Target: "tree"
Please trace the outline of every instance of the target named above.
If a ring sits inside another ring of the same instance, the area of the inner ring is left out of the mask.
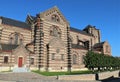
[[[102,54],[95,53],[91,51],[89,51],[84,58],[84,63],[87,68],[94,71],[94,68],[98,68],[98,71],[102,70],[100,69],[105,70],[103,69],[109,70],[113,69],[117,70],[115,69],[120,69],[120,58],[119,57],[115,57]]]

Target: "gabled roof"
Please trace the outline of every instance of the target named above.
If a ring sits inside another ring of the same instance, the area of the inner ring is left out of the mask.
[[[54,11],[58,11],[57,12],[59,15],[63,20],[65,22],[69,25],[69,23],[61,12],[57,6],[55,6],[43,12],[39,13],[40,16],[43,17],[46,15],[44,14],[51,13]]]
[[[18,47],[18,45],[6,44],[0,44],[1,50],[4,51],[11,51],[16,48]]]
[[[4,24],[14,26],[26,29],[29,29],[30,31],[30,27],[27,23],[16,20],[9,18],[4,17],[0,17],[2,20],[2,24]]]
[[[70,26],[70,31],[72,31],[85,35],[91,36],[93,35],[82,30],[71,27]]]

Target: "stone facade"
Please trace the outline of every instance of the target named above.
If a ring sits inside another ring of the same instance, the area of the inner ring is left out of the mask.
[[[57,7],[54,7],[50,9],[35,16],[28,15],[26,19],[26,22],[22,22],[8,18],[4,17],[0,17],[0,67],[2,68],[7,67],[11,69],[11,68],[18,67],[26,67],[32,69],[38,69],[42,71],[60,71],[79,70],[85,68],[83,61],[83,58],[88,51],[91,50],[98,53],[102,53],[107,55],[111,55],[111,49],[109,44],[105,41],[106,42],[101,42],[100,39],[100,30],[95,28],[94,26],[89,25],[84,28],[86,29],[81,30],[74,28],[70,27],[69,23],[61,13]]]

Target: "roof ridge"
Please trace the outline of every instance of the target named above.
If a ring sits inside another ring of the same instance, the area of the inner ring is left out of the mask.
[[[4,24],[18,27],[26,29],[29,29],[30,31],[30,25],[25,22],[18,20],[6,17],[1,16],[2,22],[2,24]]]
[[[4,18],[16,21],[17,22],[25,23],[28,24],[26,22],[18,20],[12,18],[1,16],[0,17],[3,18]]]
[[[91,36],[93,36],[91,34],[86,32],[86,31],[73,27],[70,27],[70,30],[78,32],[84,34]]]

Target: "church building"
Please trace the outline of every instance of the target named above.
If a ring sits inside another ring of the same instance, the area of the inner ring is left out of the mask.
[[[89,50],[91,50],[97,53],[103,53],[103,54],[111,56],[111,48],[108,42],[107,41],[101,42],[101,39],[100,30],[96,28],[97,27],[91,25],[87,25],[84,29],[81,30],[76,28],[71,27],[69,23],[57,7],[56,6],[52,8],[36,15],[36,16],[27,15],[25,22],[20,21],[5,17],[1,16],[0,17],[0,71],[11,70],[15,71],[17,69],[24,69],[37,70],[37,69],[41,71],[74,71],[78,70],[85,69],[85,66],[83,62],[83,58]]]

